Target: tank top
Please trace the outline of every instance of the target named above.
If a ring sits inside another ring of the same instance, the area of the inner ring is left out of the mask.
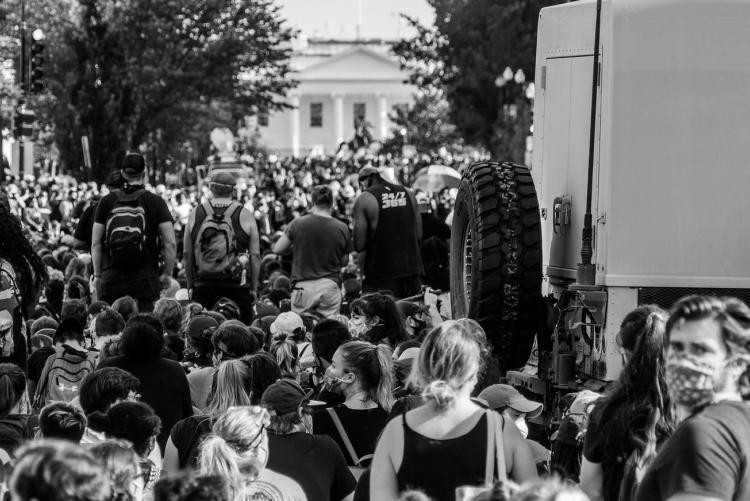
[[[487,427],[487,412],[483,414],[474,427],[464,435],[449,439],[433,439],[426,437],[411,429],[406,421],[406,414],[402,415],[404,438],[403,460],[397,474],[399,492],[409,489],[417,489],[422,491],[431,499],[437,501],[455,501],[455,487],[466,485],[480,486],[485,482],[485,476],[488,432]]]
[[[422,275],[423,271],[415,224],[415,209],[405,187],[384,182],[382,184],[373,186],[365,190],[374,196],[378,204],[378,226],[368,235],[366,246],[365,283],[375,283],[407,277]]]

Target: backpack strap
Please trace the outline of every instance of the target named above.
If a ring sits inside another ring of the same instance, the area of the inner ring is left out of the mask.
[[[503,422],[501,416],[491,409],[486,410],[487,422],[487,431],[488,435],[487,442],[487,449],[485,475],[485,486],[493,486],[496,478],[499,482],[507,480],[507,471],[506,467],[502,434],[503,432]],[[497,477],[494,472],[495,465],[497,465]]]
[[[334,409],[329,407],[326,410],[330,416],[334,425],[338,432],[352,461],[355,466],[359,465],[360,461],[366,458],[358,458],[353,446],[346,432],[340,419]]]

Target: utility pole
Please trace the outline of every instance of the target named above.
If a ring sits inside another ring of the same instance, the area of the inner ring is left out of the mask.
[[[26,59],[26,32],[25,9],[25,0],[22,0],[21,5],[20,47],[20,80],[21,96],[18,101],[17,109],[24,109],[28,78],[28,71]],[[25,158],[25,143],[24,136],[19,136],[19,178],[23,178],[25,168],[24,164]],[[18,112],[16,116],[21,115]]]

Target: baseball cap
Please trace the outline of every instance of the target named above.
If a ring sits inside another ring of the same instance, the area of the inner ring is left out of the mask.
[[[358,175],[358,180],[362,180],[374,175],[380,177],[381,173],[378,169],[369,165],[366,165],[359,170]]]
[[[207,315],[200,314],[194,317],[187,323],[186,334],[192,339],[203,339],[212,335],[214,331],[218,328],[219,324],[217,320]]]
[[[477,397],[487,402],[490,408],[495,409],[503,407],[508,407],[518,412],[526,413],[528,417],[533,418],[541,414],[543,408],[543,404],[529,400],[522,395],[517,389],[510,385],[504,384],[495,384],[484,389]]]
[[[223,297],[219,299],[212,309],[216,312],[221,313],[226,319],[230,320],[235,319],[239,319],[241,315],[239,306],[233,300]]]
[[[272,324],[270,326],[270,332],[275,335],[279,333],[294,334],[298,328],[304,328],[304,323],[301,317],[296,313],[290,311],[279,314]]]
[[[135,153],[128,153],[123,160],[121,170],[124,175],[133,177],[142,174],[145,170],[145,161],[142,155]]]
[[[418,303],[402,300],[400,300],[395,303],[399,312],[405,319],[412,316],[416,315],[420,313],[424,313],[429,311],[429,306],[417,304]]]
[[[261,398],[261,404],[268,409],[273,411],[279,416],[296,411],[299,407],[308,401],[313,391],[312,389],[304,390],[295,381],[288,379],[280,379],[267,387]]]
[[[229,172],[218,170],[212,173],[210,181],[211,184],[215,184],[224,185],[228,187],[234,187],[236,183],[235,179]]]

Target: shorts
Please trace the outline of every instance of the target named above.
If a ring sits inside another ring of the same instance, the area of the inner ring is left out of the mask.
[[[339,313],[342,300],[342,293],[340,287],[334,280],[327,278],[322,278],[318,279],[301,281],[296,282],[292,289],[291,301],[292,311],[299,314],[306,313],[314,313],[320,315],[324,318],[328,318]]]

